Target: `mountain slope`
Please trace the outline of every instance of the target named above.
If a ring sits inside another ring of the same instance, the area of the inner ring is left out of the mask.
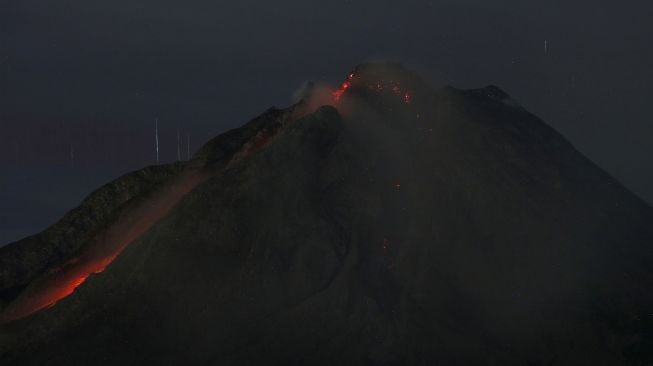
[[[401,364],[594,365],[645,364],[653,362],[652,228],[653,210],[575,150],[564,138],[519,106],[497,87],[466,91],[449,88],[434,91],[397,64],[370,64],[357,67],[334,94],[336,108],[324,105],[313,112],[310,100],[285,110],[271,110],[243,127],[211,140],[173,179],[199,173],[202,178],[121,252],[102,273],[92,275],[71,294],[49,308],[24,318],[7,322],[0,328],[2,364],[53,364]],[[21,297],[8,297],[7,310]],[[121,224],[110,220],[104,223],[110,228]]]

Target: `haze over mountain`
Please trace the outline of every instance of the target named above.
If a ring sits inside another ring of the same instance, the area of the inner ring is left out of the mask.
[[[475,90],[433,89],[400,65],[383,63],[356,66],[338,90],[306,89],[303,100],[286,109],[271,109],[243,126],[212,139],[187,162],[151,167],[126,175],[100,188],[50,229],[0,249],[0,359],[3,365],[244,364],[338,364],[639,365],[653,363],[653,209],[570,146],[564,138],[494,85]]]

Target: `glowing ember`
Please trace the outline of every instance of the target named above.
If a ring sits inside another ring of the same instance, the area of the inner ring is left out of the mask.
[[[412,92],[398,81],[379,79],[378,80],[370,81],[366,83],[361,83],[359,79],[356,86],[367,88],[371,91],[380,93],[386,90],[398,96],[406,104],[411,104],[413,100]],[[356,75],[354,73],[350,73],[340,87],[332,92],[332,96],[335,102],[338,102],[346,91],[350,89],[354,86],[354,79]]]

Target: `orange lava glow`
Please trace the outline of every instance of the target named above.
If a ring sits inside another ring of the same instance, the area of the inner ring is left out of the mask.
[[[150,229],[150,227],[166,215],[182,197],[208,178],[208,175],[196,173],[185,177],[163,188],[151,197],[125,213],[107,230],[98,236],[93,244],[88,246],[84,252],[57,268],[52,270],[35,283],[31,284],[29,288],[10,304],[0,316],[0,324],[23,318],[43,309],[51,307],[64,298],[70,295],[92,275],[102,273],[127,246]]]
[[[370,90],[377,92],[389,91],[399,97],[406,104],[411,104],[413,100],[413,93],[399,82],[392,80],[381,79],[368,82],[366,86],[362,85]],[[339,88],[335,90],[331,93],[334,101],[337,103],[345,93],[354,86],[354,79],[356,75],[352,71],[347,77],[345,81],[341,84]],[[360,83],[360,76],[356,81],[358,87]]]
[[[338,89],[332,92],[332,96],[333,96],[335,102],[338,102],[343,94],[352,86],[352,82],[354,78],[354,73],[350,73],[347,77],[346,81],[343,82]]]
[[[232,159],[229,163],[229,167],[230,166],[260,150],[268,144],[272,138],[276,133],[276,131],[269,130],[267,129],[263,129],[250,139]]]

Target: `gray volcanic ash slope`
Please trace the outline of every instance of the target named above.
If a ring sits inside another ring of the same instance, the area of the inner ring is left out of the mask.
[[[206,144],[189,162],[132,173],[102,188],[48,231],[0,249],[1,276],[0,359],[3,365],[244,364],[339,364],[638,365],[653,364],[653,210],[574,149],[564,138],[495,87],[464,91],[448,87],[436,91],[423,84],[417,76],[395,64],[371,64],[358,66],[333,95],[335,106],[314,107],[310,99],[285,110],[272,109],[241,128],[225,133]]]

